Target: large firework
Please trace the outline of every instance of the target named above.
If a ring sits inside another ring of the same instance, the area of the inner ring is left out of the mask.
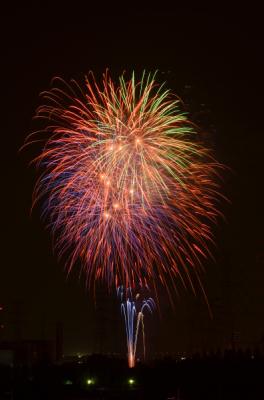
[[[52,89],[44,94],[45,104],[38,109],[37,116],[45,120],[48,137],[40,155],[36,160],[41,173],[34,192],[34,203],[43,201],[43,214],[48,220],[59,255],[66,255],[68,271],[80,260],[89,287],[99,280],[104,280],[111,286],[130,288],[155,286],[158,281],[167,288],[172,287],[177,278],[194,289],[193,277],[199,278],[202,260],[208,256],[210,244],[213,240],[211,227],[219,214],[215,205],[219,196],[217,177],[219,166],[199,141],[199,136],[181,108],[181,102],[163,85],[157,85],[154,74],[144,74],[137,83],[134,75],[127,81],[123,74],[116,84],[106,72],[101,83],[96,82],[92,74],[86,79],[84,86],[80,86],[73,80],[69,85],[60,80],[54,80]]]

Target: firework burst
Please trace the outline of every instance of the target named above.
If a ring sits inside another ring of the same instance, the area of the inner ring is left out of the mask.
[[[192,275],[199,277],[203,259],[209,255],[208,243],[213,241],[211,227],[219,214],[215,205],[219,195],[217,177],[220,166],[210,157],[210,152],[199,143],[195,129],[180,108],[181,102],[161,85],[155,83],[155,74],[144,74],[137,83],[133,74],[129,81],[122,75],[116,85],[107,72],[99,85],[91,74],[82,88],[73,80],[69,85],[58,79],[50,91],[42,93],[46,103],[38,109],[37,117],[45,119],[48,137],[41,153],[36,160],[41,173],[34,190],[34,203],[43,201],[43,214],[49,221],[59,255],[66,254],[68,272],[79,258],[89,287],[99,280],[105,280],[109,286],[114,285],[126,288],[140,286],[151,287],[158,281],[168,288],[179,277],[184,285],[189,284],[194,289]]]
[[[127,350],[128,364],[130,368],[135,367],[137,346],[139,330],[141,325],[143,344],[143,349],[144,361],[146,357],[145,341],[144,318],[144,311],[146,310],[151,314],[155,308],[155,304],[154,300],[150,297],[142,300],[140,294],[137,294],[134,299],[132,291],[129,287],[124,291],[123,287],[119,287],[117,291],[119,297],[121,301],[121,313],[123,317],[126,331],[127,345]]]

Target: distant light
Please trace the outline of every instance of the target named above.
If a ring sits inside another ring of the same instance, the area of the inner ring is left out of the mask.
[[[68,378],[65,382],[64,380],[64,384],[67,385],[71,385],[74,383],[70,380]]]
[[[94,380],[90,378],[86,380],[87,385],[89,385],[89,386],[94,384]]]
[[[187,358],[183,356],[182,355],[181,360],[185,360]]]
[[[135,380],[131,378],[128,380],[129,385],[134,385],[135,384]]]

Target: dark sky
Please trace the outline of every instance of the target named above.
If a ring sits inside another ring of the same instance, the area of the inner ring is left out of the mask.
[[[207,262],[206,273],[202,278],[214,316],[211,320],[201,292],[195,298],[192,293],[180,291],[181,295],[175,299],[175,310],[171,309],[165,296],[161,295],[161,317],[157,314],[146,320],[149,353],[185,351],[227,345],[234,331],[243,346],[256,346],[264,337],[264,291],[262,208],[261,193],[263,178],[261,173],[263,148],[263,91],[261,87],[263,71],[263,38],[261,26],[260,10],[181,6],[157,11],[125,9],[122,15],[120,11],[101,9],[93,10],[72,2],[71,6],[49,6],[44,1],[42,5],[12,6],[2,14],[3,64],[1,92],[2,108],[2,139],[7,139],[2,148],[2,195],[4,202],[2,209],[2,251],[0,275],[0,302],[6,308],[0,317],[6,326],[0,333],[3,338],[53,338],[57,321],[64,323],[65,353],[85,351],[125,352],[124,332],[120,320],[119,306],[114,293],[108,297],[102,287],[96,305],[76,272],[68,277],[52,251],[51,242],[37,211],[30,216],[31,193],[36,177],[34,167],[28,167],[33,151],[17,152],[25,138],[36,126],[32,120],[36,107],[40,104],[39,93],[48,88],[53,76],[79,79],[91,69],[99,76],[108,66],[115,77],[124,71],[159,70],[158,80],[167,80],[169,87],[182,97],[195,122],[199,123],[209,134],[218,160],[232,169],[224,175],[223,191],[231,200],[231,205],[222,205],[227,222],[220,222],[216,232],[217,247],[214,251],[216,262]]]

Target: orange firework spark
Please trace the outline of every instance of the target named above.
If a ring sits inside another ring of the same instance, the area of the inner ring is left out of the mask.
[[[216,222],[219,213],[215,205],[220,195],[217,180],[220,165],[210,156],[210,152],[197,141],[197,134],[184,113],[180,111],[180,101],[161,85],[156,84],[155,74],[144,74],[137,83],[134,74],[127,82],[123,74],[116,85],[106,72],[100,85],[94,78],[87,78],[83,89],[73,80],[69,85],[60,80],[50,91],[42,93],[47,103],[39,108],[37,116],[48,121],[46,130],[50,136],[36,161],[42,173],[37,182],[34,194],[34,203],[44,199],[44,213],[48,218],[59,254],[67,254],[68,270],[80,259],[89,286],[97,280],[103,280],[118,287],[153,286],[158,282],[167,287],[179,277],[185,286],[188,282],[194,290],[190,271],[194,271],[197,278],[203,259],[209,255],[208,243],[213,241],[211,225]]]

